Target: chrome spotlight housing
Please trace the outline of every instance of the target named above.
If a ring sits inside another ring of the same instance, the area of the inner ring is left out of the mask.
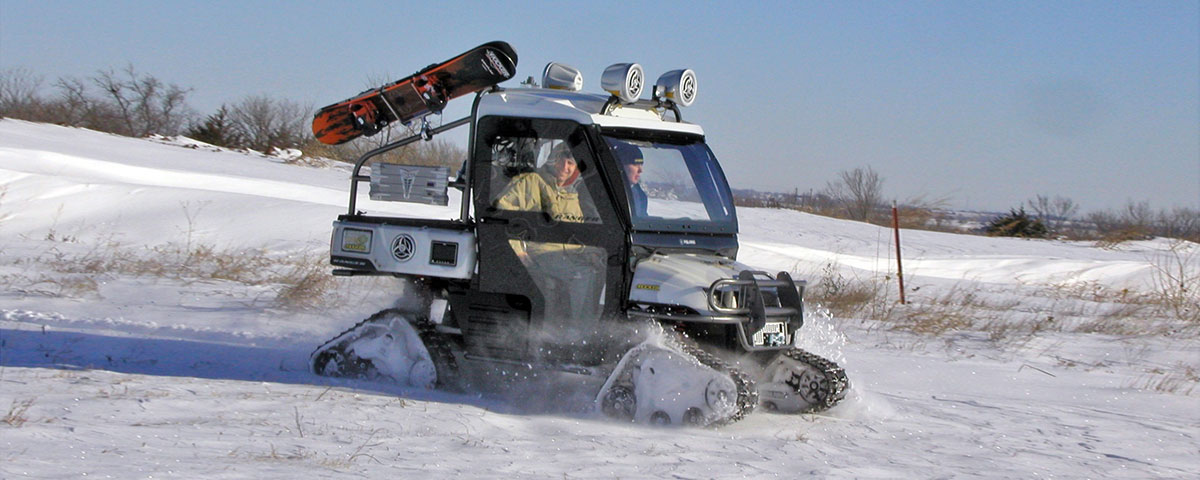
[[[691,105],[695,100],[697,92],[697,82],[695,73],[690,69],[681,69],[668,72],[659,77],[654,87],[653,94],[655,100],[669,100],[680,106],[686,107]]]
[[[542,84],[543,88],[566,90],[576,92],[581,90],[583,86],[583,76],[579,70],[563,64],[555,62],[549,62],[543,71]]]
[[[606,68],[602,76],[601,83],[602,89],[618,98],[623,103],[629,104],[637,101],[643,90],[645,79],[644,71],[640,65],[636,63],[613,64]]]

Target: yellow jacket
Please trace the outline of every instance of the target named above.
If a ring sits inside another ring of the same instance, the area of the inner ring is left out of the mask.
[[[512,211],[541,211],[547,213],[552,221],[559,222],[583,223],[585,219],[580,202],[579,193],[570,185],[563,187],[557,185],[551,170],[546,166],[536,172],[528,172],[514,177],[494,203],[497,209]],[[531,255],[553,252],[561,252],[582,248],[582,245],[573,245],[554,243],[524,242],[520,240],[509,240],[516,253],[527,252]]]
[[[501,210],[518,211],[542,211],[547,213],[552,220],[558,221],[580,223],[584,221],[578,193],[572,186],[558,187],[549,171],[544,168],[540,171],[521,174],[512,179],[495,203],[496,207]]]

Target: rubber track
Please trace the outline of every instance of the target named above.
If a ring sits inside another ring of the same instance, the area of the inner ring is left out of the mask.
[[[676,344],[681,350],[690,355],[702,364],[715,370],[728,374],[734,382],[737,389],[736,410],[734,414],[725,419],[709,423],[707,427],[714,428],[735,423],[751,413],[758,404],[758,392],[753,381],[750,376],[716,356],[702,349],[692,340],[681,335],[677,335],[674,339]]]
[[[793,348],[782,353],[792,359],[811,366],[821,371],[830,389],[829,393],[820,403],[797,413],[815,413],[825,411],[834,406],[843,399],[849,386],[849,382],[843,368],[832,361],[799,348]]]
[[[447,339],[445,335],[435,331],[436,325],[427,319],[421,318],[416,318],[409,322],[417,332],[418,336],[428,351],[435,366],[437,377],[436,387],[456,391],[460,388],[457,362]],[[331,348],[347,334],[359,329],[366,325],[379,322],[391,315],[395,315],[405,318],[411,318],[413,314],[397,309],[386,309],[378,312],[350,327],[315,349],[310,355],[310,371],[313,367],[312,363],[318,353]]]
[[[312,363],[316,358],[318,353],[329,349],[344,336],[353,331],[358,329],[367,324],[376,322],[387,314],[394,312],[398,313],[400,311],[393,309],[389,309],[380,311],[361,321],[341,332],[319,346],[310,354],[309,362],[310,371],[319,375],[321,374],[314,370]]]
[[[447,335],[437,332],[435,324],[427,319],[421,318],[412,324],[417,331],[419,337],[426,348],[434,364],[437,375],[436,387],[440,389],[455,392],[461,392],[462,386],[460,382],[459,368]]]

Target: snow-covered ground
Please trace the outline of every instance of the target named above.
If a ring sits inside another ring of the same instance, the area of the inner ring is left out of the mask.
[[[964,477],[1195,478],[1200,472],[1200,392],[1195,389],[1200,362],[1197,327],[1172,321],[1151,304],[1121,300],[1162,289],[1163,265],[1181,264],[1184,277],[1197,277],[1196,246],[1156,240],[1103,249],[1084,243],[1018,240],[903,231],[905,277],[912,306],[890,306],[889,322],[828,316],[813,307],[801,345],[842,363],[854,386],[847,401],[820,416],[758,413],[717,431],[614,424],[588,412],[554,410],[508,395],[458,395],[383,384],[322,378],[306,372],[307,356],[315,346],[390,303],[399,287],[387,280],[331,279],[325,274],[330,222],[346,208],[347,169],[297,165],[276,157],[225,151],[179,139],[133,139],[62,127],[0,119],[0,416],[0,478],[299,478],[351,476],[373,478],[795,478],[803,476],[886,478]],[[780,210],[740,209],[742,262],[767,270],[789,270],[817,285],[823,280],[893,288],[891,233],[877,227]],[[936,314],[967,322],[929,332],[903,322]],[[365,209],[398,213],[446,214],[433,207],[367,203]]]

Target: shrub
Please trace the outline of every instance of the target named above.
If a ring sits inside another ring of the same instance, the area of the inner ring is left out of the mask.
[[[193,125],[185,134],[189,138],[217,146],[229,148],[241,148],[245,146],[245,139],[236,131],[227,106],[222,105],[217,112],[207,117],[202,124]]]
[[[1042,221],[1027,214],[1024,208],[1011,209],[1009,214],[998,217],[990,222],[984,229],[986,233],[992,236],[999,236],[1029,238],[1045,238],[1048,234],[1048,229]]]

